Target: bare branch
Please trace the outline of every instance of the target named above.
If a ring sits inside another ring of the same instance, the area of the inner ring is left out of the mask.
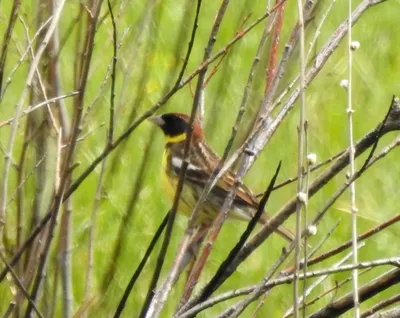
[[[359,297],[359,301],[363,302],[368,299],[379,293],[400,282],[400,270],[399,268],[393,269],[377,278],[373,281],[368,284],[361,287],[358,291]],[[353,293],[351,292],[335,301],[331,303],[326,307],[315,313],[310,316],[310,318],[320,318],[337,317],[348,311],[349,309],[353,308],[354,304]]]

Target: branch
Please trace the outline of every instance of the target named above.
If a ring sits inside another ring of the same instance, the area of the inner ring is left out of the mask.
[[[362,286],[358,291],[360,304],[392,286],[400,282],[400,268],[396,268],[398,269],[393,269],[379,277],[369,284]],[[350,292],[336,301],[331,303],[327,306],[319,311],[311,315],[310,318],[331,318],[338,317],[346,312],[354,306],[353,292]]]
[[[209,284],[207,284],[201,292],[191,303],[192,306],[206,299],[211,295],[213,291],[221,285],[250,254],[263,242],[295,211],[297,198],[294,197],[275,215],[268,222],[250,241],[240,252],[232,264],[219,279],[215,287],[211,290],[208,289]],[[390,131],[400,129],[400,106],[397,105],[397,100],[393,99],[391,107],[390,116],[386,124],[381,130],[381,125],[379,125],[373,130],[361,139],[356,145],[356,156],[359,155],[376,142],[376,138],[380,133],[384,134]],[[310,186],[309,197],[313,195],[344,168],[348,163],[348,150],[333,165],[318,177]]]

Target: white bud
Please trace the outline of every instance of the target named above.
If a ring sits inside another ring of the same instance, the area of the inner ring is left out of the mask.
[[[348,80],[347,79],[343,79],[342,81],[341,79],[340,85],[342,88],[347,89],[348,87]]]
[[[297,197],[299,201],[305,204],[307,203],[307,194],[303,192],[298,192]]]
[[[307,161],[309,165],[314,165],[316,163],[317,159],[317,155],[314,153],[309,153],[307,156]]]
[[[358,49],[359,49],[360,45],[360,42],[356,41],[352,41],[350,47],[351,50],[354,51]]]
[[[308,225],[307,232],[308,236],[311,236],[316,235],[317,231],[317,227],[314,225],[310,225],[309,227]]]

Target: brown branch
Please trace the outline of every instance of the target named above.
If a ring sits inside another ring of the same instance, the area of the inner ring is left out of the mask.
[[[297,198],[292,198],[263,228],[249,243],[242,251],[241,255],[245,258],[252,253],[252,251],[262,243],[272,232],[275,229],[279,226],[295,211],[296,207]],[[360,140],[359,140],[355,146],[355,155],[358,156],[367,149],[375,144],[378,136],[389,132],[390,131],[400,129],[400,122],[397,118],[400,112],[400,107],[397,107],[397,102],[393,99],[391,107],[391,113],[393,120],[387,122],[382,132],[381,128],[381,124],[374,129]],[[336,161],[333,165],[314,180],[310,186],[309,191],[309,196],[311,197],[320,190],[323,186],[343,169],[349,163],[349,154],[347,150],[343,156]],[[357,178],[361,175],[358,173]]]
[[[378,312],[378,311],[391,305],[397,302],[400,302],[400,294],[398,294],[394,296],[389,298],[382,301],[381,301],[369,309],[364,312],[360,315],[360,318],[365,318],[370,317],[374,314]],[[395,316],[387,316],[392,318]]]
[[[187,160],[192,140],[192,126],[194,122],[197,111],[198,103],[195,98],[193,105],[188,128],[184,149],[184,160],[181,172],[179,175],[178,181],[172,207],[169,212],[164,239],[158,256],[156,265],[145,300],[140,312],[140,317],[143,317],[148,314],[149,310],[152,311],[151,304],[154,299],[156,293],[155,289],[158,282],[165,259],[166,254],[170,241],[181,193],[183,188],[183,183],[188,165]],[[192,51],[193,46],[196,35],[198,19],[199,17],[202,0],[197,0],[196,13],[193,25],[191,38],[189,42],[186,57],[175,85],[176,89],[178,88],[181,79],[185,70]]]
[[[376,313],[370,316],[367,317],[372,318],[400,318],[400,306],[397,306],[397,307],[384,311]]]
[[[206,285],[199,295],[190,302],[192,306],[208,298],[235,270],[239,264],[243,262],[254,250],[279,227],[288,216],[295,212],[297,198],[292,198],[275,216],[271,218],[269,222],[259,231],[241,251],[230,267],[225,272],[225,273],[219,276],[217,281],[211,287],[210,283]],[[400,107],[397,106],[397,101],[393,98],[391,108],[391,116],[381,132],[381,125],[379,125],[373,130],[361,139],[356,145],[356,156],[360,155],[363,152],[369,147],[374,145],[380,133],[384,134],[395,129],[400,129]],[[313,195],[348,164],[348,151],[346,151],[344,155],[340,158],[328,169],[317,178],[310,186],[310,197]],[[356,177],[361,176],[356,174]]]
[[[305,275],[302,273],[299,274],[299,279],[319,277],[329,274],[352,271],[355,268],[360,269],[373,268],[390,265],[397,267],[400,265],[400,258],[381,259],[368,262],[362,262],[356,265],[352,264],[340,266],[335,268],[330,267],[330,268],[309,272]],[[229,291],[199,304],[185,312],[177,316],[177,318],[189,317],[217,303],[240,296],[249,294],[259,287],[259,284]],[[262,291],[264,293],[277,286],[285,284],[292,284],[295,275],[291,274],[290,275],[279,277],[265,282]],[[400,280],[400,269],[396,268],[388,273],[396,272]],[[350,293],[350,297],[352,297],[352,293]]]
[[[22,1],[20,0],[14,0],[10,15],[9,22],[8,21],[7,29],[4,35],[2,43],[2,47],[0,59],[0,101],[2,100],[3,94],[3,86],[2,86],[4,75],[4,70],[7,57],[8,49],[8,47],[18,14],[19,9]]]
[[[184,183],[185,176],[189,163],[189,152],[191,147],[193,131],[193,124],[197,117],[202,124],[204,109],[204,88],[203,86],[206,74],[207,68],[204,68],[199,74],[195,93],[188,127],[187,136],[184,147],[183,162],[182,169],[179,176],[173,204],[167,226],[165,237],[165,242],[172,233],[172,228]],[[191,216],[183,239],[172,267],[168,274],[164,284],[154,293],[150,303],[145,303],[141,312],[141,317],[156,317],[160,314],[174,282],[179,274],[179,269],[184,260],[190,237],[191,237],[195,226],[194,218]],[[229,0],[224,0],[221,4],[214,22],[205,50],[203,59],[203,63],[210,58],[216,39],[220,25],[223,19]],[[198,0],[198,11],[201,5],[201,0]]]
[[[19,98],[14,109],[14,117],[15,119],[13,123],[8,141],[3,170],[0,205],[0,237],[2,236],[6,213],[6,209],[9,173],[11,158],[15,143],[15,139],[17,134],[19,117],[22,111],[22,108],[31,86],[43,53],[47,46],[48,42],[52,36],[55,30],[61,15],[61,12],[63,8],[64,1],[61,1],[47,32],[39,46],[35,57],[30,65],[26,80]]]
[[[400,213],[386,221],[379,224],[375,227],[362,234],[358,235],[357,240],[358,243],[380,232],[390,226],[400,221]],[[351,247],[352,242],[350,240],[331,250],[330,251],[319,256],[309,260],[308,263],[309,266],[319,263],[345,250],[350,247]]]
[[[337,293],[340,287],[341,287],[352,280],[352,277],[350,276],[345,279],[341,281],[336,283],[335,286],[322,293],[313,299],[309,301],[306,303],[302,304],[302,308],[308,307],[314,304],[323,297],[333,292]],[[363,271],[359,273],[359,276],[372,270],[374,268],[368,268]]]
[[[229,317],[236,318],[253,302],[265,293],[264,288],[266,282],[268,282],[272,275],[272,273],[270,273],[258,284],[246,298],[238,302],[234,305],[226,309],[218,318],[225,318]],[[330,269],[331,270],[338,268],[346,261],[351,257],[351,253],[348,253],[336,263],[331,266]],[[299,281],[299,272],[294,272],[292,282]],[[305,284],[309,274],[312,273],[303,272],[302,277],[303,283]],[[329,275],[328,273],[324,275],[318,275],[318,279],[317,282],[325,279]],[[295,316],[298,317],[298,310],[293,304],[292,310]],[[296,297],[296,301],[299,303],[302,301]],[[293,246],[297,244],[295,242],[291,244]]]
[[[359,298],[360,304],[396,284],[400,283],[400,268],[396,268],[398,269],[393,269],[379,277],[372,282],[365,285],[359,288]],[[337,300],[331,303],[327,306],[319,311],[311,315],[310,318],[331,318],[338,317],[346,312],[353,307],[353,293],[351,292]]]
[[[86,50],[80,76],[79,93],[76,99],[72,134],[70,140],[72,140],[63,160],[61,171],[60,185],[54,197],[52,206],[50,209],[50,217],[51,221],[49,227],[48,234],[45,241],[43,251],[41,255],[34,284],[31,292],[31,296],[34,301],[36,300],[42,280],[43,279],[51,244],[53,239],[59,210],[64,200],[65,189],[69,183],[70,173],[71,173],[70,168],[74,154],[77,139],[80,132],[80,124],[82,115],[85,91],[88,77],[90,64],[93,51],[93,47],[97,20],[100,10],[102,1],[100,1],[93,7],[95,14],[94,18],[90,18],[90,22],[88,28],[85,46]],[[29,304],[25,313],[25,317],[29,318],[31,314],[32,308]],[[61,13],[62,6],[60,3],[58,9]],[[18,120],[18,115],[14,117]]]
[[[260,202],[257,210],[254,216],[249,223],[245,231],[241,236],[239,240],[219,269],[223,273],[225,270],[235,258],[245,243],[261,217],[269,198],[281,167],[281,161],[279,164],[274,175],[271,180],[267,189],[265,192],[263,197]],[[207,259],[211,252],[211,249],[218,235],[219,229],[214,230],[215,224],[219,223],[222,216],[223,218],[223,213],[220,213],[214,223],[207,238],[206,246],[204,248],[200,256],[195,263],[185,286],[184,293],[181,299],[181,302],[186,303],[190,297],[201,273],[205,265]],[[217,272],[215,276],[219,276]]]
[[[285,4],[284,4],[278,8],[275,17],[275,22],[273,30],[272,41],[270,51],[266,77],[265,92],[266,92],[274,78],[276,74],[276,67],[279,44],[283,23]],[[276,0],[276,4],[280,1]]]
[[[219,179],[218,175],[227,157],[232,146],[244,113],[248,98],[250,88],[253,80],[254,72],[259,62],[259,58],[265,43],[266,39],[270,32],[272,24],[272,20],[269,20],[266,25],[250,70],[247,82],[234,126],[233,126],[231,134],[219,163],[212,173],[196,205],[188,222],[188,229],[192,225],[198,214],[208,195],[211,191],[213,187]],[[194,269],[197,273],[189,278],[186,284],[184,296],[180,303],[185,303],[189,298],[192,291],[205,264],[213,244],[217,237],[220,229],[229,210],[228,204],[233,204],[228,202],[226,206],[222,208],[218,216],[212,226],[210,231],[208,243],[194,265]],[[230,195],[233,196],[236,190],[232,189]],[[283,3],[279,3],[276,8],[278,8]]]
[[[16,274],[12,268],[7,262],[3,254],[0,251],[0,257],[5,266],[8,268],[11,275],[15,283],[18,287],[19,289],[31,305],[34,310],[38,316],[42,318],[44,317],[37,307],[34,302],[31,298],[28,291],[27,290],[23,285],[17,274]]]

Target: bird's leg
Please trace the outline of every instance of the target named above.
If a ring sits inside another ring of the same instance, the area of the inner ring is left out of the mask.
[[[201,225],[196,227],[195,231],[192,236],[189,243],[182,262],[178,270],[179,272],[178,278],[188,264],[187,274],[185,282],[185,286],[186,286],[196,260],[196,258],[202,243],[210,227],[211,226]],[[177,309],[181,308],[182,303],[179,303]]]
[[[188,245],[188,249],[186,255],[186,257],[190,258],[190,266],[188,269],[188,278],[190,274],[198,253],[200,247],[208,231],[209,227],[207,226],[201,226],[197,227],[195,232],[192,237]]]
[[[186,266],[189,265],[188,272],[186,279],[187,280],[190,275],[197,254],[202,242],[203,242],[204,238],[208,231],[209,227],[201,225],[202,226],[200,226],[196,228],[188,245],[188,247],[184,255],[183,260],[180,265],[178,269],[178,274],[173,284],[175,284],[184,270],[185,270]]]
[[[204,225],[200,225],[200,226],[196,228],[196,230],[191,239],[188,245],[188,248],[184,258],[185,260],[185,266],[188,262],[189,264],[185,284],[186,287],[188,280],[192,272],[193,267],[195,263],[196,259],[202,243],[207,233],[210,228],[210,226]],[[181,303],[179,306],[180,307]]]
[[[203,241],[210,227],[209,225],[201,225],[197,227],[195,232],[192,237],[191,240],[188,245],[188,250],[190,250],[192,252],[193,256],[196,256],[198,249]]]

